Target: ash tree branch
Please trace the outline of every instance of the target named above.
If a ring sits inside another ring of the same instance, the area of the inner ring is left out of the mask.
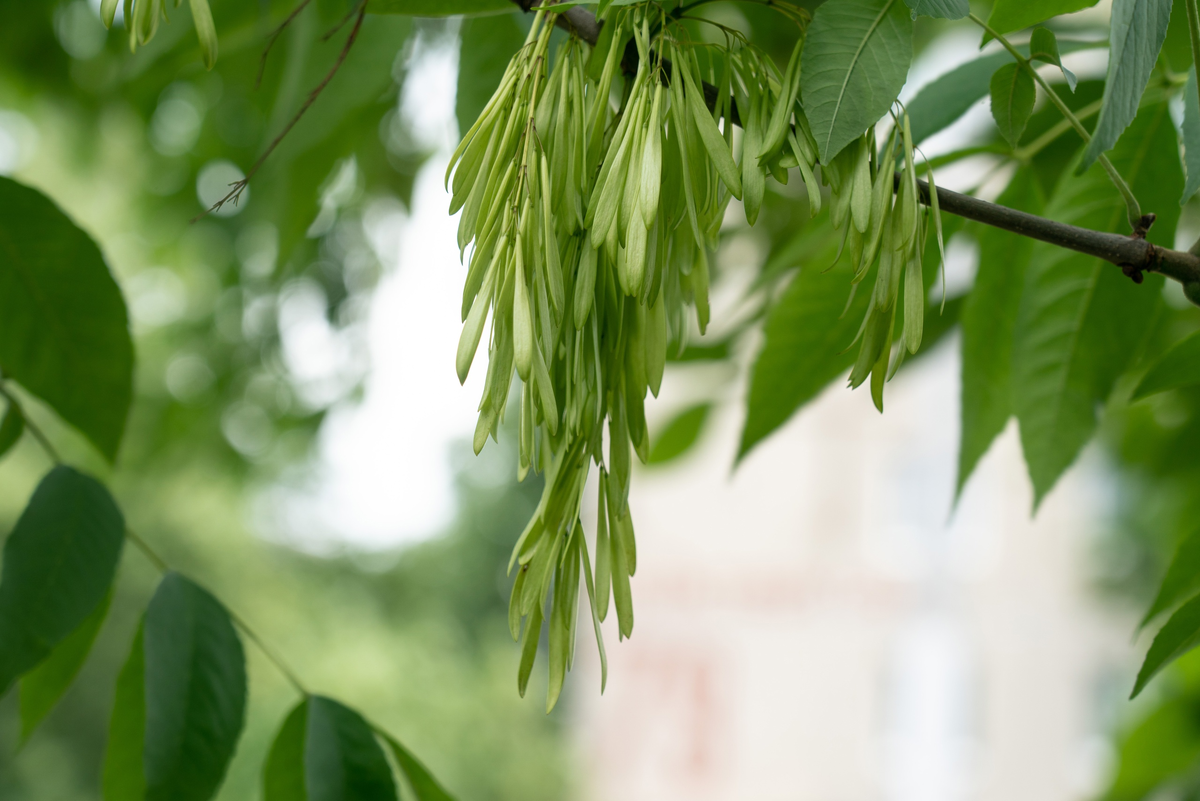
[[[1120,267],[1136,283],[1141,283],[1143,272],[1159,273],[1184,285],[1200,285],[1200,255],[1161,247],[1147,241],[1143,236],[1154,220],[1154,214],[1144,215],[1132,236],[1080,228],[938,187],[939,210],[987,225],[1102,259]],[[596,44],[603,23],[583,6],[573,6],[557,14],[555,24],[592,45]],[[918,193],[921,204],[930,205],[929,185],[918,180]],[[526,12],[541,5],[537,0],[512,0]],[[715,104],[717,90],[705,83],[704,91],[710,107]],[[731,115],[730,121],[737,125],[741,122]]]

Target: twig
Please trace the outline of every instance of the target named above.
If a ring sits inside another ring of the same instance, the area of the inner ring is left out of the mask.
[[[318,85],[314,88],[296,113],[247,172],[242,179],[231,184],[232,188],[229,193],[204,212],[191,220],[195,222],[220,209],[227,203],[232,201],[235,205],[253,177],[272,153],[308,110],[339,70],[356,40],[366,13],[366,0],[360,0],[356,8],[357,17],[346,41],[334,64]]]
[[[302,0],[299,4],[272,32],[268,37],[268,41],[261,56],[259,68],[255,83],[255,89],[259,88],[265,69],[268,56],[276,41],[283,32],[290,24],[309,4],[312,0]]]

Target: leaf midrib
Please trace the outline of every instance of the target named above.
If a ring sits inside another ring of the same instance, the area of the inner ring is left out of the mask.
[[[829,149],[841,105],[850,79],[853,74],[866,43],[874,34],[883,18],[897,0],[889,0],[873,21],[866,33],[860,41],[843,79],[839,94],[831,116],[831,124],[826,135],[825,149],[827,154]]]

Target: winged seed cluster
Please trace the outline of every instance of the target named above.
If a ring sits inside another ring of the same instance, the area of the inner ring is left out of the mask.
[[[468,265],[456,368],[465,382],[489,319],[488,368],[473,445],[477,454],[505,417],[514,369],[519,380],[519,477],[534,469],[545,473],[545,489],[535,513],[514,547],[509,568],[516,571],[508,613],[513,639],[524,637],[517,684],[524,695],[535,658],[549,600],[549,709],[554,706],[573,661],[580,575],[584,580],[602,664],[602,688],[607,670],[600,624],[614,605],[621,637],[631,636],[634,621],[629,581],[638,563],[628,500],[632,452],[645,463],[650,446],[643,407],[647,392],[658,395],[668,351],[683,352],[693,311],[701,335],[709,322],[709,263],[730,198],[739,198],[752,225],[762,206],[767,175],[786,184],[790,168],[800,171],[814,216],[824,202],[816,175],[817,147],[798,100],[805,15],[797,15],[801,35],[782,75],[770,58],[732,36],[725,46],[689,43],[684,29],[651,6],[609,10],[606,32],[594,50],[572,35],[558,47],[549,69],[553,10],[538,10],[524,45],[512,58],[496,91],[453,155],[445,177],[452,190],[451,213],[461,212],[458,241]],[[832,221],[843,227],[860,283],[878,259],[874,294],[860,333],[862,348],[851,381],[856,386],[871,374],[876,397],[904,354],[901,347],[888,370],[901,279],[905,286],[904,346],[914,352],[921,341],[923,297],[920,260],[925,228],[919,210],[911,138],[905,118],[877,154],[873,128],[820,171],[832,191]],[[600,468],[594,565],[579,521],[583,490],[592,462]],[[638,56],[636,74],[621,73],[625,43],[631,37]],[[902,188],[891,201],[897,150],[904,165]],[[739,118],[744,131],[736,138],[729,120]]]

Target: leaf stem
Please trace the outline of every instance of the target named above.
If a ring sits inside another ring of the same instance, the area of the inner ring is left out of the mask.
[[[37,424],[26,415],[23,408],[18,400],[11,392],[5,384],[4,376],[0,375],[0,395],[19,411],[24,421],[26,429],[31,433],[48,456],[56,465],[63,464],[61,457],[48,438]]]
[[[1000,43],[1042,88],[1048,97],[1068,122],[1077,132],[1086,144],[1091,142],[1091,135],[1072,111],[1025,57],[1003,36],[972,12],[968,17]],[[1140,206],[1130,187],[1105,155],[1101,154],[1098,160],[1121,195],[1127,207],[1127,214],[1131,228],[1136,230],[1143,224]]]

